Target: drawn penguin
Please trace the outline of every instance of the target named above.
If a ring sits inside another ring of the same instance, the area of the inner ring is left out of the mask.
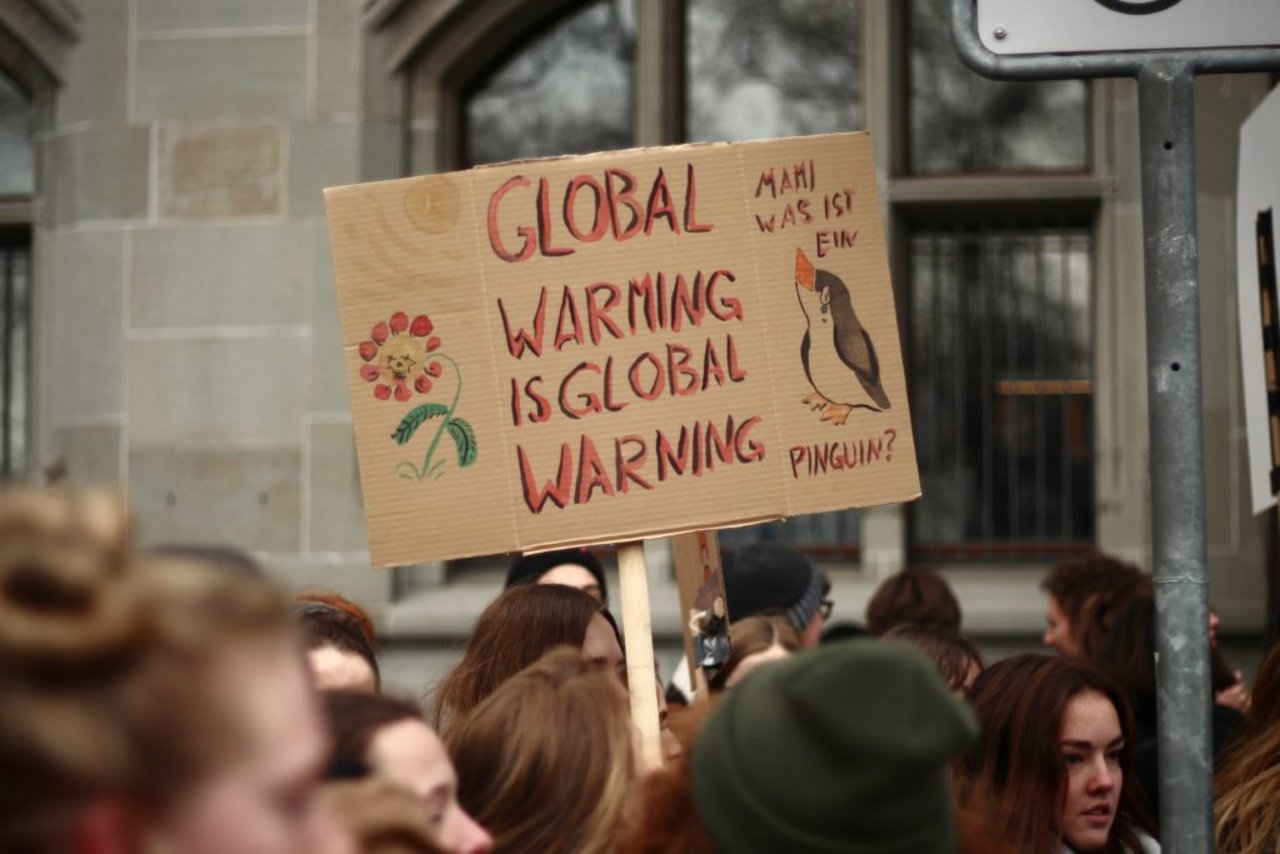
[[[856,317],[849,289],[839,277],[825,270],[816,270],[801,250],[796,250],[795,289],[808,325],[801,344],[801,359],[807,378],[815,391],[802,400],[812,411],[821,411],[821,420],[843,425],[854,408],[881,411],[890,408],[890,402],[882,387],[878,360],[873,342]]]

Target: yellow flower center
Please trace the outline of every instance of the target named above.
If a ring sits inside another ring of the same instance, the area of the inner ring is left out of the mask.
[[[382,346],[382,356],[385,366],[397,380],[404,381],[422,365],[423,351],[421,345],[408,336],[394,335]]]

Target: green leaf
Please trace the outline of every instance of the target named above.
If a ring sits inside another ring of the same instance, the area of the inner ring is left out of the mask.
[[[409,412],[402,420],[392,435],[397,444],[402,445],[407,444],[420,426],[427,420],[446,415],[449,407],[438,403],[428,403],[419,406]]]
[[[460,467],[466,467],[475,462],[478,452],[477,443],[474,431],[470,424],[463,419],[453,418],[447,424],[447,429],[457,448]]]

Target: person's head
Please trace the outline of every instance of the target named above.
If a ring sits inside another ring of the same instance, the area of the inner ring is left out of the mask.
[[[312,589],[298,594],[295,598],[295,604],[314,603],[328,605],[346,614],[356,621],[367,644],[376,653],[378,649],[378,637],[373,621],[368,612],[356,602],[334,591],[319,589]]]
[[[393,781],[375,775],[356,779],[340,779],[327,782],[321,787],[320,797],[340,822],[354,834],[361,854],[440,854],[448,851],[439,846],[428,815],[423,809],[420,799],[409,789]]]
[[[949,584],[935,572],[919,569],[910,569],[898,573],[882,582],[868,602],[866,616],[868,633],[873,636],[882,636],[896,625],[910,624],[925,628],[953,632],[960,631],[961,615],[959,604]]]
[[[1082,652],[1085,662],[1107,677],[1125,697],[1136,720],[1154,723],[1156,712],[1155,613],[1154,596],[1149,594],[1133,597],[1115,610],[1111,627],[1104,633],[1095,629],[1097,636],[1084,646]]]
[[[958,763],[957,772],[962,809],[975,810],[991,819],[991,826],[1005,828],[1004,842],[1030,854],[1058,851],[1059,840],[1075,851],[1139,851],[1136,830],[1144,826],[1133,786],[1127,786],[1134,745],[1132,727],[1124,701],[1117,689],[1100,673],[1060,657],[1021,655],[993,664],[979,676],[968,697],[981,722],[981,741]]]
[[[1248,729],[1255,732],[1265,729],[1274,729],[1280,734],[1280,644],[1276,644],[1269,651],[1258,668],[1253,685],[1252,700],[1248,715]]]
[[[433,843],[447,854],[477,854],[490,850],[492,839],[459,805],[457,797],[457,775],[441,740],[425,723],[420,707],[414,702],[390,696],[347,691],[325,692],[323,697],[334,742],[333,762],[340,767],[363,766],[413,793],[423,811]]]
[[[603,604],[607,604],[607,587],[603,565],[597,558],[585,549],[564,549],[520,556],[511,564],[504,587],[509,588],[521,583],[558,584],[581,589]]]
[[[448,735],[448,746],[458,770],[460,802],[493,834],[498,850],[516,852],[579,852],[583,854],[610,851],[637,764],[626,693],[612,672],[586,659],[576,648],[555,649],[502,684]]]
[[[691,789],[698,817],[721,851],[754,852],[855,850],[922,854],[954,848],[955,833],[947,765],[976,738],[976,721],[965,703],[948,689],[931,661],[907,643],[864,639],[824,646],[767,668],[724,694],[696,736],[691,753]]]
[[[591,659],[612,670],[621,678],[625,678],[625,666],[620,639],[612,619],[596,600],[582,591],[562,585],[525,585],[508,588],[484,610],[477,622],[461,660],[437,686],[433,710],[435,725],[443,732],[465,716],[504,682],[537,660],[550,649],[565,645],[579,649]]]
[[[360,620],[345,608],[328,602],[300,598],[293,606],[292,610],[301,630],[309,668],[318,690],[352,689],[375,693],[380,689],[380,671],[375,650]]]
[[[942,676],[952,690],[961,695],[966,695],[985,666],[980,651],[969,639],[958,633],[906,624],[900,624],[892,628],[882,636],[886,639],[899,639],[913,644],[935,662]]]
[[[1042,582],[1041,587],[1048,596],[1046,607],[1046,630],[1042,638],[1044,644],[1069,657],[1080,655],[1081,638],[1089,621],[1100,621],[1110,625],[1109,600],[1113,594],[1132,589],[1149,580],[1141,570],[1116,558],[1101,554],[1092,554],[1085,557],[1065,561],[1055,565]]]
[[[723,573],[729,618],[735,621],[757,615],[780,615],[786,617],[806,648],[817,646],[830,605],[826,599],[830,585],[808,559],[791,549],[774,542],[757,542],[723,555]]]
[[[90,850],[176,850],[185,854],[349,851],[351,842],[315,802],[315,789],[328,747],[318,708],[301,665],[284,597],[259,574],[235,572],[197,557],[137,556],[130,551],[122,504],[90,495],[78,501],[46,494],[10,493],[0,498],[0,767],[5,768],[0,790],[0,849],[55,853],[84,845]]]
[[[758,668],[773,662],[784,660],[803,648],[798,635],[785,617],[757,615],[732,622],[729,629],[731,655],[708,682],[711,692],[718,692],[736,684]]]

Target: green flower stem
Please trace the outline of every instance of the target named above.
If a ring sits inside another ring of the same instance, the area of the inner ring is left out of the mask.
[[[443,353],[435,354],[435,358],[442,359],[448,362],[453,368],[457,377],[457,385],[453,399],[439,425],[427,450],[419,475],[419,479],[426,476],[430,469],[434,453],[442,436],[446,429],[458,404],[462,388],[462,378],[460,368],[454,359]]]

